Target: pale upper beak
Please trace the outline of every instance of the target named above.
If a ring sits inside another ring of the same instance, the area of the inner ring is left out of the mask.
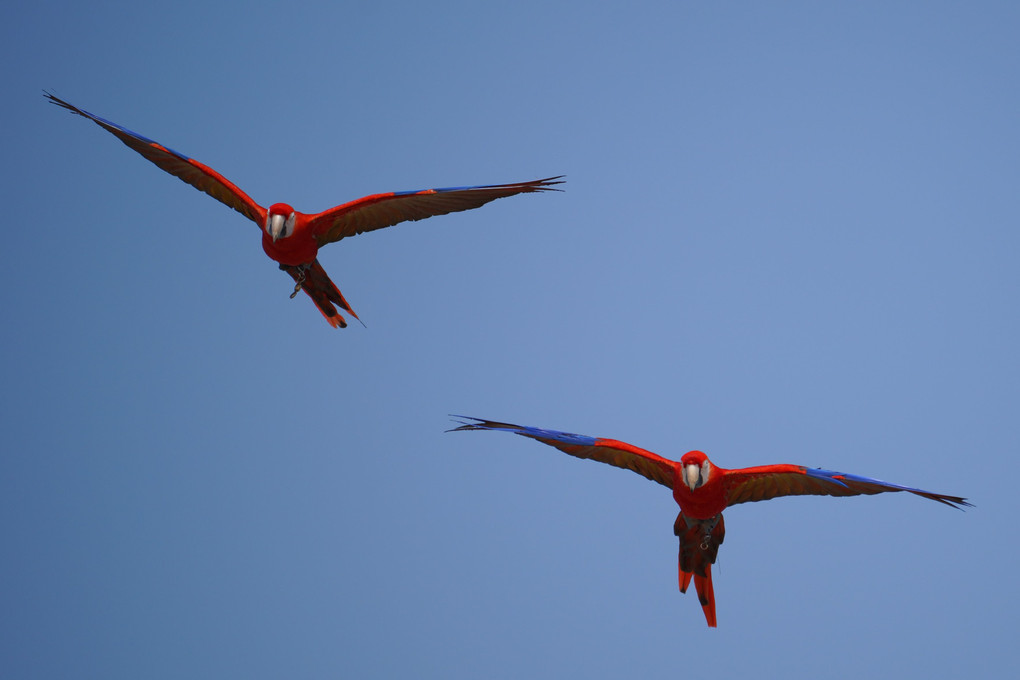
[[[270,215],[267,221],[266,230],[271,237],[274,243],[283,235],[286,219],[283,215]]]
[[[701,476],[701,467],[696,464],[689,464],[684,466],[682,475],[684,483],[693,491],[699,486],[703,485],[703,480]]]

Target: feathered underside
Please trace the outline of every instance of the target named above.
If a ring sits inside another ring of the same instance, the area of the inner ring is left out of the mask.
[[[674,533],[679,539],[678,579],[680,591],[685,594],[692,579],[708,625],[712,627],[717,627],[716,609],[712,579],[711,568],[716,561],[719,548],[725,537],[724,519],[721,514],[710,520],[697,520],[686,517],[682,512],[677,515],[674,527]]]
[[[416,221],[435,216],[474,209],[497,199],[522,194],[549,191],[560,191],[553,186],[563,183],[562,176],[509,184],[455,187],[374,194],[335,207],[311,217],[310,227],[320,247],[347,237],[392,226],[405,221]]]
[[[973,506],[964,497],[936,493],[890,483],[875,479],[844,473],[795,465],[781,464],[755,467],[726,471],[728,505],[766,500],[782,496],[802,495],[851,496],[903,491],[960,509]]]
[[[522,426],[463,416],[453,416],[476,422],[459,421],[462,425],[449,431],[491,430],[508,432],[530,438],[556,448],[574,457],[593,460],[624,469],[630,470],[672,489],[674,480],[675,463],[658,455],[623,442],[558,431]]]
[[[75,106],[49,93],[44,93],[50,102],[78,115],[90,120],[115,136],[126,145],[163,170],[235,210],[256,223],[260,228],[266,217],[266,209],[259,205],[243,191],[216,171],[202,163],[146,137]]]
[[[298,287],[308,295],[330,325],[334,328],[346,328],[347,322],[334,306],[334,303],[351,315],[360,322],[360,319],[347,302],[343,295],[331,280],[317,259],[305,267],[298,267],[280,264],[279,268],[289,274],[295,281]]]

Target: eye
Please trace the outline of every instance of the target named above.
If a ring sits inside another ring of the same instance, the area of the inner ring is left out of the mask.
[[[707,483],[709,479],[710,469],[711,469],[709,461],[705,460],[701,467],[701,476],[702,484]]]
[[[292,211],[287,218],[284,227],[284,236],[290,236],[293,232],[296,220],[296,213]]]

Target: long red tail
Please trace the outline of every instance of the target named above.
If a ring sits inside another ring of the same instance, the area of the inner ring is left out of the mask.
[[[280,268],[289,274],[311,299],[330,325],[334,328],[345,328],[348,324],[333,305],[333,302],[356,319],[361,320],[349,305],[316,258],[311,264],[304,267],[289,266],[280,264]]]
[[[716,560],[719,547],[723,541],[725,533],[724,523],[721,515],[711,520],[696,520],[688,518],[681,512],[678,516],[674,526],[674,532],[679,538],[679,559],[678,578],[680,591],[685,594],[692,578],[709,627],[717,627],[714,592],[711,575],[711,566]]]

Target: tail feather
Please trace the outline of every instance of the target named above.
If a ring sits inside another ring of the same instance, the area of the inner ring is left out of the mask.
[[[709,627],[716,627],[715,599],[711,575],[711,566],[716,560],[719,547],[724,539],[725,531],[723,519],[721,515],[711,520],[699,520],[688,518],[681,512],[677,517],[674,527],[674,532],[679,538],[678,578],[680,591],[685,594],[692,578]]]
[[[694,574],[694,582],[698,595],[700,604],[701,604],[709,627],[717,627],[714,592],[711,576],[711,565],[707,565],[705,571],[705,576]]]
[[[327,321],[334,328],[346,328],[347,322],[334,306],[334,303],[364,325],[335,285],[330,279],[317,259],[305,268],[280,264],[280,268],[289,274],[301,288],[311,299]]]

